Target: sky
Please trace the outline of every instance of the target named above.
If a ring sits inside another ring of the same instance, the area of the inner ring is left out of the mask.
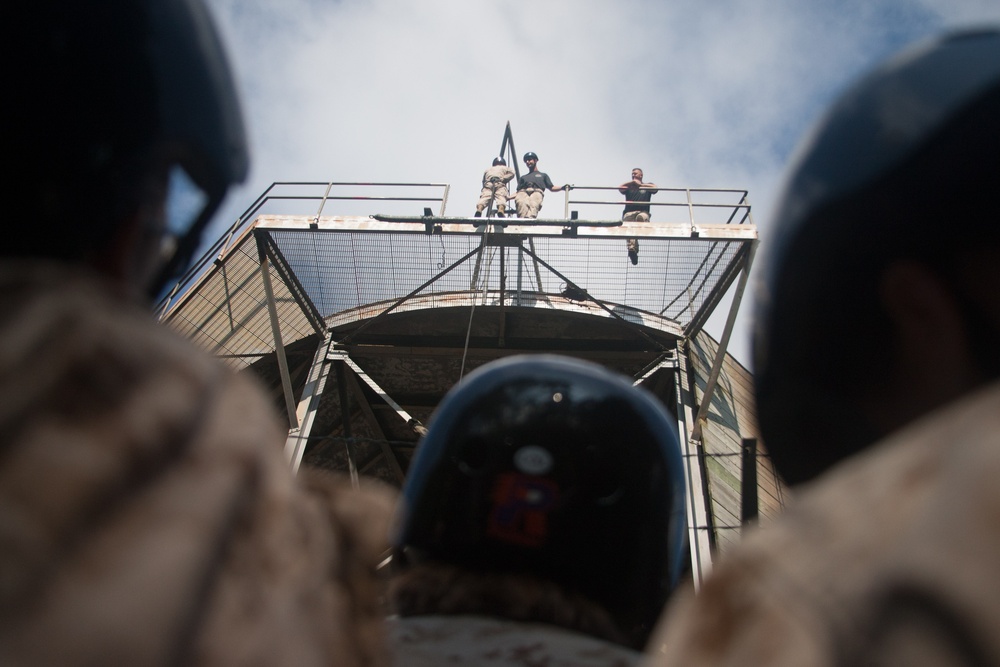
[[[861,74],[908,43],[952,29],[984,23],[1000,24],[1000,1],[990,0],[508,0],[503,2],[464,0],[207,0],[226,43],[242,97],[253,160],[248,181],[233,190],[206,236],[215,238],[274,181],[442,182],[451,184],[448,215],[470,215],[478,197],[481,175],[498,150],[508,120],[519,152],[536,151],[540,167],[558,184],[615,185],[627,180],[633,166],[643,167],[646,180],[665,187],[746,189],[765,252],[769,225],[788,164],[800,139],[840,91]],[[752,368],[749,341],[753,300],[744,299],[729,349],[740,362]],[[705,328],[719,339],[729,308],[724,302]]]

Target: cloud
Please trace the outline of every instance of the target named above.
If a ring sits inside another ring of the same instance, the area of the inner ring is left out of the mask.
[[[985,20],[1000,22],[1000,4],[992,0],[848,0],[836,3],[742,0],[660,2],[655,0],[541,0],[486,3],[463,0],[339,0],[208,0],[228,44],[244,99],[254,158],[251,181],[232,195],[215,228],[227,226],[270,182],[300,180],[450,182],[449,215],[470,214],[477,198],[480,175],[499,148],[505,123],[511,121],[518,152],[534,150],[555,182],[611,186],[625,180],[632,166],[642,166],[648,178],[663,186],[748,189],[763,239],[785,165],[799,138],[838,92],[859,74],[906,43],[949,27]],[[745,303],[732,350],[747,363],[746,331],[750,308]],[[708,329],[719,336],[726,309],[721,307]]]

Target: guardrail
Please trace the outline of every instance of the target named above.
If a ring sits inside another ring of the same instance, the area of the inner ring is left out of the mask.
[[[154,311],[160,318],[167,310],[172,300],[204,272],[207,267],[224,253],[232,239],[242,233],[263,210],[275,202],[283,202],[281,213],[291,215],[288,202],[320,202],[314,214],[317,222],[329,201],[352,202],[366,202],[373,201],[439,203],[439,215],[445,215],[450,185],[443,183],[390,183],[368,182],[291,182],[273,182],[193,264],[182,274],[174,285],[158,301]],[[390,188],[395,191],[418,188],[440,192],[439,196],[386,196],[342,195],[336,194],[340,188]]]
[[[654,216],[658,208],[670,216],[670,220],[653,220],[653,222],[685,222],[690,225],[701,224],[742,224],[751,223],[748,191],[742,190],[703,188],[679,188],[659,187],[650,202],[637,202],[651,207],[651,212]],[[565,219],[582,218],[590,219],[621,218],[622,212],[611,213],[611,208],[624,206],[627,202],[620,193],[618,186],[574,186],[565,193],[564,215]],[[582,191],[614,191],[620,197],[613,200],[575,198],[574,194]],[[603,212],[595,216],[580,214],[580,209],[572,210],[573,205]],[[669,215],[677,211],[683,211],[682,217]]]
[[[350,211],[350,203],[389,202],[437,204],[438,216],[445,217],[450,185],[442,183],[316,182],[273,182],[192,265],[161,298],[156,307],[157,314],[162,316],[174,298],[185,290],[213,262],[223,254],[232,240],[244,231],[258,215],[278,202],[281,209],[275,212],[285,215],[311,215],[317,222],[330,202],[335,201],[341,205],[336,215],[372,215],[370,208]],[[659,187],[649,203],[653,219],[651,223],[678,222],[693,226],[697,224],[752,224],[746,190]],[[564,220],[621,220],[621,211],[614,209],[625,204],[618,186],[574,186],[564,194]],[[579,198],[578,192],[615,192],[615,198]],[[387,194],[356,194],[370,189]],[[413,190],[422,190],[413,194],[400,194]],[[391,221],[394,216],[383,216]],[[433,210],[429,205],[424,210]]]

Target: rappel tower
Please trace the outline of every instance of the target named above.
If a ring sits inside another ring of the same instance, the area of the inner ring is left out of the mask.
[[[767,519],[780,509],[782,489],[757,438],[748,371],[725,352],[756,249],[757,235],[746,191],[659,187],[650,223],[621,222],[622,198],[613,184],[577,185],[570,191],[548,194],[544,212],[559,211],[559,215],[530,220],[497,217],[491,207],[483,218],[449,216],[448,183],[276,182],[269,187],[193,267],[161,306],[161,319],[236,368],[256,375],[269,385],[289,428],[286,451],[291,465],[336,469],[401,485],[425,424],[443,395],[475,367],[502,356],[523,353],[557,353],[594,361],[628,376],[654,394],[675,416],[687,472],[689,536],[695,582],[708,571],[714,556],[735,542],[744,523]],[[706,321],[729,294],[725,328],[718,340],[704,332]],[[508,123],[499,152],[514,169],[521,169]],[[626,259],[625,242],[632,236],[641,239],[641,261],[633,267]]]

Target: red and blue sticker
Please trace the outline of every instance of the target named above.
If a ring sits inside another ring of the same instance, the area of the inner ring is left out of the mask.
[[[558,494],[558,487],[551,479],[514,472],[508,472],[497,477],[492,496],[493,504],[486,533],[497,539],[530,547],[539,547],[543,545],[549,533],[549,513],[555,504]]]

